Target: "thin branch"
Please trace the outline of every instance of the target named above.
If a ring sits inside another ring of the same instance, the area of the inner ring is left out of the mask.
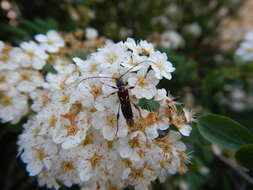
[[[230,167],[239,175],[249,183],[253,185],[253,178],[252,178],[246,173],[244,168],[237,166],[233,164],[226,158],[222,156],[217,156],[220,160]]]

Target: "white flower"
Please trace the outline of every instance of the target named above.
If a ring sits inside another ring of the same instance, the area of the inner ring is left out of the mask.
[[[51,53],[55,53],[59,51],[59,49],[65,45],[65,43],[63,39],[56,31],[52,30],[49,30],[46,35],[40,34],[36,35],[35,38],[41,45],[42,48],[47,51]]]
[[[19,77],[18,73],[11,71],[1,71],[0,74],[0,91],[3,92],[10,91],[8,90],[14,87],[16,82],[18,81]]]
[[[163,88],[164,89],[159,89],[157,90],[157,94],[155,96],[155,100],[157,101],[161,101],[167,99],[167,91]]]
[[[245,39],[246,41],[250,41],[253,42],[253,33],[251,30],[249,33],[248,31],[245,35]]]
[[[197,23],[193,23],[185,26],[185,30],[192,35],[197,37],[201,35],[202,31],[202,30],[199,24]]]
[[[27,95],[22,94],[17,91],[18,90],[13,89],[9,89],[8,91],[1,94],[0,99],[0,117],[3,123],[4,122],[10,122],[13,124],[15,124],[19,122],[22,117],[28,113],[28,99]]]
[[[132,54],[129,53],[129,57],[128,55],[125,60],[121,63],[122,66],[131,70],[131,72],[139,70],[140,68],[147,67],[149,66],[149,62],[148,62],[146,57],[142,56],[138,56],[140,55],[134,53]]]
[[[23,54],[19,55],[18,58],[19,60],[20,58],[20,64],[24,67],[33,67],[34,69],[41,70],[46,63],[48,56],[45,52],[43,48],[34,42],[33,41],[29,41],[27,42],[22,42],[20,45],[21,49],[23,50]]]
[[[139,44],[136,43],[134,39],[130,38],[127,38],[127,41],[124,43],[128,49],[130,49],[133,53],[138,55],[147,56],[151,55],[154,51],[154,49],[153,44],[146,42],[148,41],[142,40],[141,40]]]
[[[123,43],[118,43],[116,44],[108,44],[104,46],[105,47],[99,49],[99,52],[92,54],[92,55],[98,63],[100,63],[103,68],[109,67],[113,68],[116,64],[116,66],[120,64],[125,58],[127,56],[128,56],[127,52],[127,48],[123,46]]]
[[[57,181],[55,177],[56,177],[55,171],[50,170],[46,171],[44,169],[44,171],[39,173],[38,178],[38,183],[40,187],[45,186],[50,189],[53,188],[57,190],[60,188],[60,184]]]
[[[183,108],[183,110],[187,123],[190,123],[195,121],[194,117],[194,113],[193,112],[188,110],[189,109]]]
[[[98,33],[97,30],[91,27],[87,27],[85,31],[85,35],[88,40],[93,40],[97,38],[98,37]]]
[[[17,85],[17,89],[22,92],[30,92],[34,90],[39,87],[42,87],[44,82],[43,76],[37,71],[33,70],[25,69],[21,69],[23,70],[17,70],[15,71],[18,77]]]
[[[77,81],[78,77],[79,77],[79,73],[77,70],[75,65],[73,64],[61,64],[63,60],[59,60],[58,58],[58,60],[54,66],[54,67],[57,72],[58,73],[48,73],[46,76],[46,81],[43,85],[43,87],[49,90],[57,90],[66,88],[66,87],[76,81]]]
[[[22,54],[22,52],[20,48],[11,48],[7,46],[5,49],[4,44],[2,41],[2,49],[0,46],[0,70],[13,70],[19,68],[19,61],[18,57]],[[0,45],[1,47],[1,43]]]
[[[179,130],[181,134],[185,136],[189,136],[192,129],[193,128],[189,125],[183,125],[181,126],[180,126]]]
[[[57,146],[49,139],[45,139],[41,137],[37,137],[39,138],[31,138],[26,142],[24,143],[29,144],[29,147],[24,147],[28,150],[30,151],[26,151],[21,154],[21,158],[23,162],[28,163],[27,168],[28,173],[29,171],[30,176],[34,176],[39,174],[43,168],[50,169],[55,158],[57,151]],[[24,140],[25,142],[27,137],[23,134],[24,135],[20,136],[20,141]],[[25,135],[33,135],[29,133]]]
[[[150,57],[152,69],[156,72],[155,73],[156,78],[161,79],[163,78],[161,77],[165,77],[165,78],[170,80],[172,78],[171,73],[176,70],[175,69],[171,63],[167,59],[167,55],[164,53],[158,52],[153,53]]]
[[[53,164],[54,168],[51,168],[51,169],[55,174],[54,173],[54,178],[61,184],[66,185],[64,186],[70,187],[75,184],[80,184],[81,182],[80,178],[79,177],[79,173],[77,169],[78,168],[77,155],[78,155],[80,150],[78,149],[74,149],[66,150],[62,149],[58,154],[58,156],[54,163]]]
[[[51,100],[50,96],[49,91],[43,90],[35,90],[30,93],[30,96],[33,101],[33,104],[31,105],[31,109],[36,112],[39,112],[40,111],[51,102]]]
[[[152,181],[156,179],[156,173],[154,169],[150,166],[148,164],[140,165],[138,164],[137,166],[130,168],[125,169],[122,175],[123,177],[123,179],[127,180],[130,184],[134,185],[136,190],[149,190],[151,187],[150,181]]]
[[[181,35],[180,36],[177,32],[173,31],[168,30],[170,31],[165,31],[161,36],[162,40],[161,41],[161,46],[164,48],[174,49],[178,49],[180,47],[184,46],[184,40]]]
[[[53,130],[52,137],[54,142],[58,144],[61,144],[63,149],[67,149],[78,146],[85,138],[87,132],[89,128],[89,122],[87,118],[87,116],[85,112],[81,112],[77,115],[74,115],[74,113],[70,113],[62,114],[60,119],[57,121],[55,129]]]
[[[253,61],[253,42],[251,41],[246,41],[242,43],[241,43],[239,48],[237,49],[236,54],[236,55],[240,57],[242,61]]]
[[[99,76],[99,74],[101,71],[101,64],[95,61],[97,60],[93,59],[90,59],[85,61],[77,57],[74,57],[73,60],[76,64],[77,66],[80,70],[83,76],[84,75],[85,77],[94,76]]]
[[[137,97],[139,99],[144,97],[145,98],[150,99],[154,97],[156,93],[156,88],[154,87],[158,84],[159,80],[155,78],[154,70],[153,72],[152,70],[147,73],[147,69],[142,69],[138,71],[137,74],[130,74],[128,80],[129,86],[135,87],[131,90],[131,93]]]
[[[134,161],[141,161],[141,159],[144,155],[145,157],[145,146],[147,141],[146,137],[142,132],[138,131],[132,133],[130,137],[128,138],[121,139],[119,142],[119,152],[121,157],[124,158],[128,158]]]
[[[101,130],[104,138],[111,141],[117,137],[123,137],[127,135],[128,130],[125,119],[120,111],[120,110],[117,109],[113,111],[109,111],[105,112],[103,111],[101,112],[99,111],[93,114],[92,124],[94,128],[99,129]],[[121,115],[121,117],[117,118],[117,114]]]

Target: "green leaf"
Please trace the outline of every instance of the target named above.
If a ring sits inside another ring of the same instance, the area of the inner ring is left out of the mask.
[[[236,160],[243,166],[249,169],[253,169],[253,144],[247,144],[249,145],[245,145],[241,147],[240,148],[236,153],[235,156]]]
[[[54,68],[52,64],[48,63],[43,67],[42,72],[44,75],[50,72],[51,73],[56,74],[57,72]]]
[[[87,58],[89,54],[89,52],[86,52],[82,50],[80,50],[76,49],[72,51],[71,56],[74,57],[78,57],[84,60],[87,59]]]
[[[160,104],[156,101],[152,99],[149,99],[151,100],[145,98],[141,98],[139,101],[138,106],[139,106],[143,109],[145,109],[149,111],[154,111],[159,109],[160,108]]]
[[[190,171],[188,172],[187,172],[185,176],[186,178],[186,180],[188,184],[189,185],[191,190],[197,190],[201,189],[201,186],[205,183],[206,179],[198,173],[196,172]]]
[[[238,149],[240,146],[253,143],[253,135],[248,129],[237,122],[227,117],[219,115],[213,114],[206,114],[208,115],[200,116],[198,119],[198,128],[202,136],[203,136],[208,140],[213,143],[217,144],[225,148],[232,149]]]

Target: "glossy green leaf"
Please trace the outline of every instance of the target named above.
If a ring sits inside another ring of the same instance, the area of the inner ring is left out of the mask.
[[[159,109],[160,105],[157,101],[150,99],[150,100],[145,98],[141,98],[139,101],[138,106],[139,106],[143,109],[145,109],[149,111],[154,111]]]
[[[232,149],[237,149],[241,146],[247,144],[253,143],[253,135],[248,129],[237,122],[227,117],[219,115],[213,114],[208,114],[198,118],[198,128],[202,136],[203,136],[208,140],[213,143],[217,144],[225,148]]]
[[[241,147],[240,148],[236,153],[235,156],[237,161],[243,166],[250,169],[253,169],[253,144],[247,144],[249,145],[245,145]]]

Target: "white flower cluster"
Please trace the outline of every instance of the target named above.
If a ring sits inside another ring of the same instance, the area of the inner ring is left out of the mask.
[[[38,43],[31,41],[27,41],[23,42],[17,47],[12,47],[4,42],[0,41],[0,117],[3,122],[10,122],[14,124],[18,122],[22,117],[27,114],[29,110],[28,101],[31,96],[35,96],[36,93],[41,91],[37,89],[42,88],[45,82],[44,78],[41,72],[42,68],[46,65],[47,60],[49,59],[50,53],[54,53],[58,52],[60,48],[64,46],[64,41],[58,33],[54,31],[50,31],[45,35],[40,34],[35,36]]]
[[[104,40],[93,36],[93,38],[84,41],[80,40],[77,40],[75,36],[71,34],[66,35],[63,37],[55,31],[51,30],[44,34],[39,34],[35,36],[36,41],[29,41],[21,42],[18,47],[13,47],[0,41],[0,116],[1,122],[9,122],[13,124],[19,122],[22,117],[32,112],[39,112],[45,105],[49,103],[49,94],[55,90],[65,88],[66,85],[77,78],[79,74],[69,55],[74,49],[92,51],[95,47],[100,46],[104,43]],[[79,31],[75,33],[80,39],[84,35],[84,31]],[[54,72],[48,72],[47,64]],[[94,28],[92,33],[96,32]],[[32,105],[28,105],[31,101]]]
[[[175,69],[167,59],[166,54],[155,50],[152,45],[146,41],[141,41],[137,43],[132,39],[127,39],[127,42],[109,43],[85,60],[78,58],[73,59],[74,63],[64,67],[64,61],[57,66],[58,75],[54,77],[48,77],[50,88],[54,90],[46,96],[47,104],[41,105],[44,100],[40,100],[33,108],[40,111],[27,121],[18,142],[21,158],[27,165],[27,170],[31,176],[38,176],[39,185],[57,189],[63,185],[69,187],[76,184],[84,190],[113,190],[121,189],[132,184],[137,189],[141,190],[150,189],[150,182],[158,178],[163,182],[169,174],[183,173],[187,170],[185,164],[187,160],[186,147],[180,140],[182,135],[189,136],[191,129],[189,123],[193,122],[192,113],[184,109],[179,109],[172,96],[167,94],[166,89],[157,89],[156,86],[162,78],[171,79],[171,74]],[[159,103],[160,107],[154,110],[150,111],[141,108],[138,103],[142,99]],[[43,98],[44,91],[39,91],[32,96],[34,100]],[[63,81],[61,76],[67,73],[68,77]],[[174,130],[169,128],[174,126]]]
[[[244,41],[239,45],[241,46],[237,49],[236,54],[236,55],[240,57],[241,60],[246,62],[251,61],[253,61],[253,32],[249,32],[245,34],[245,36]]]

